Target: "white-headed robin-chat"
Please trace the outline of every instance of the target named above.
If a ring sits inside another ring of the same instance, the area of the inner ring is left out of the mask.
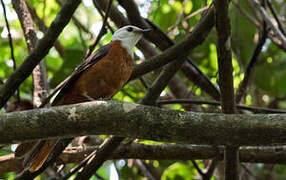
[[[133,49],[144,33],[151,30],[147,29],[144,30],[134,26],[129,25],[121,28],[114,33],[110,43],[102,47],[90,56],[79,66],[75,70],[72,74],[66,81],[55,98],[52,104],[54,106],[72,104],[90,101],[91,99],[110,98],[116,94],[124,85],[130,77],[133,69]],[[35,143],[33,148],[32,143],[24,144],[26,143],[20,144],[16,150],[16,156],[21,156],[29,150],[35,152],[30,152],[30,157],[27,163],[28,169],[32,172],[38,170],[44,163],[56,144],[57,140],[53,139],[54,140],[46,140]]]

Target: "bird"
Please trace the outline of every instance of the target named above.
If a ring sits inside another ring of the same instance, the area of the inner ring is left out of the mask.
[[[144,34],[150,31],[152,29],[142,29],[138,27],[130,25],[127,25],[117,30],[112,36],[110,43],[101,47],[87,58],[74,71],[63,83],[58,93],[52,103],[52,106],[56,106],[80,103],[100,99],[110,99],[123,87],[130,77],[133,69],[134,47]],[[31,172],[37,171],[42,166],[57,143],[57,139],[50,139],[48,140],[42,140],[32,144],[31,142],[19,144],[15,152],[16,157],[27,154],[26,164],[26,168]]]

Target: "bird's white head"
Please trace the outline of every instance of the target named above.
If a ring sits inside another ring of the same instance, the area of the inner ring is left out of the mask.
[[[150,31],[150,29],[144,29],[144,30],[139,28],[135,26],[127,25],[129,26],[125,26],[117,30],[113,35],[111,41],[119,40],[121,41],[121,45],[126,49],[132,58],[133,58],[133,49],[134,47],[143,35],[145,33]]]

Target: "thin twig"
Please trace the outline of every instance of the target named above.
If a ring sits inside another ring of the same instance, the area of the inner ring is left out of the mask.
[[[221,106],[221,103],[217,101],[207,101],[199,100],[181,99],[178,99],[174,100],[163,100],[157,101],[157,105],[162,106],[160,105],[167,104],[177,104],[175,103],[182,104],[206,104],[216,106]],[[244,105],[236,104],[236,106],[238,109],[242,109],[250,111],[257,113],[264,113],[268,114],[275,113],[286,113],[286,110],[278,109],[265,108],[259,107],[253,107]]]
[[[42,18],[41,20],[37,13],[35,9],[30,3],[26,1],[26,3],[28,7],[30,13],[34,22],[35,22],[41,32],[42,31],[44,33],[46,32],[48,28],[45,24],[45,23]],[[60,40],[56,40],[54,44],[54,46],[57,51],[62,58],[64,55],[64,48],[59,41]]]
[[[137,166],[148,180],[156,180],[156,179],[150,172],[147,168],[145,164],[140,160],[136,159],[135,162]]]
[[[245,10],[239,5],[240,4],[235,1],[232,1],[232,5],[233,4],[235,8],[237,8],[239,12],[243,15],[251,22],[257,27],[260,28],[260,23],[256,18],[252,16]]]
[[[143,76],[142,76],[140,77],[139,78],[139,79],[143,86],[147,89],[149,88],[149,86],[145,80]]]
[[[254,172],[250,172],[252,171],[250,170],[243,164],[239,165],[252,177],[257,180],[261,180],[261,178],[253,173]]]
[[[259,10],[259,11],[269,27],[270,27],[277,36],[281,42],[281,43],[285,48],[286,46],[286,38],[280,30],[280,29],[276,27],[274,23],[272,21],[271,17],[270,17],[265,9],[265,8],[262,7],[257,0],[253,0],[252,2],[253,2],[256,9]]]
[[[93,35],[86,26],[83,25],[80,21],[81,20],[78,20],[74,15],[72,18],[73,23],[77,26],[77,28],[81,29],[86,33],[90,35],[92,38],[93,36]],[[59,5],[61,8],[63,6],[63,2],[62,4],[61,0],[56,0],[56,1]]]
[[[266,0],[267,5],[269,8],[277,23],[278,27],[284,36],[286,36],[286,34],[284,30],[283,26],[280,20],[276,11],[273,6],[270,2],[269,0]]]
[[[109,2],[106,12],[105,16],[103,20],[102,26],[98,35],[94,43],[91,45],[86,53],[85,58],[89,57],[96,46],[100,40],[102,36],[106,33],[106,29],[105,27],[107,23],[107,19],[108,19],[110,13],[111,7],[113,0],[109,0]]]
[[[16,68],[16,62],[14,54],[13,40],[11,35],[9,23],[7,18],[7,14],[4,2],[2,1],[4,0],[1,0],[2,7],[3,9],[4,17],[6,25],[6,27],[8,32],[9,46],[10,44],[11,57],[13,64],[13,69],[15,72]],[[20,101],[20,93],[18,88],[16,92],[16,97],[17,101]]]
[[[261,33],[259,40],[256,46],[252,56],[248,65],[245,72],[244,78],[240,84],[238,89],[236,93],[236,103],[239,103],[244,95],[245,95],[247,87],[252,76],[254,72],[254,68],[256,63],[257,63],[259,54],[260,54],[264,44],[265,44],[268,32],[266,29],[266,24],[264,23],[262,32]]]
[[[93,3],[96,8],[101,16],[103,20],[105,18],[105,14],[104,16],[103,11],[100,7],[97,0],[93,0]],[[106,26],[107,24],[108,28],[111,32],[113,35],[114,31],[113,29],[107,20]],[[107,4],[107,8],[108,10],[108,6]],[[112,5],[111,8],[112,10]]]
[[[197,171],[201,176],[203,178],[205,175],[199,167],[195,160],[191,160],[191,161],[193,165]]]
[[[205,6],[205,7],[199,9],[189,15],[184,18],[184,20],[187,20],[198,14],[203,12],[209,8],[209,6]]]
[[[16,70],[16,63],[14,54],[13,41],[10,30],[9,23],[7,17],[7,15],[5,5],[3,1],[4,0],[1,0],[1,2],[3,10],[5,20],[6,26],[8,32],[8,36],[9,42],[11,53],[11,58],[13,62],[13,70]]]
[[[209,180],[212,176],[216,167],[219,162],[218,158],[216,156],[216,158],[212,160],[211,164],[210,164],[207,172],[206,172],[203,180]]]

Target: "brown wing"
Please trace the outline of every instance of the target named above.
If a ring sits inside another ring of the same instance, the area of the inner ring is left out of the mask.
[[[72,74],[67,78],[66,79],[62,85],[63,86],[58,89],[60,91],[57,95],[53,102],[52,101],[52,106],[56,105],[58,101],[62,98],[66,91],[68,90],[84,71],[96,63],[100,60],[105,56],[107,55],[110,49],[110,45],[106,45],[104,46],[103,46],[94,53],[87,58],[82,64],[78,66]]]

